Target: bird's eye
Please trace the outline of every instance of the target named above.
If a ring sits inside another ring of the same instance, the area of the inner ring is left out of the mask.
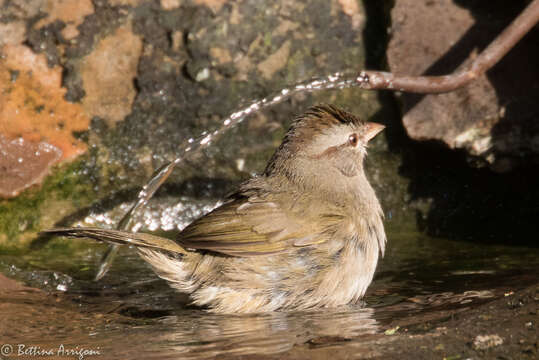
[[[355,147],[359,144],[359,137],[357,133],[352,133],[354,134],[349,135],[348,142],[350,146]]]

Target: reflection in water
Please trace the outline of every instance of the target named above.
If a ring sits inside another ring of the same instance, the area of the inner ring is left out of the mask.
[[[195,358],[202,355],[206,356],[252,354],[274,354],[288,350],[297,344],[303,344],[313,339],[326,337],[328,338],[347,339],[366,334],[375,334],[378,330],[377,322],[373,319],[374,309],[357,307],[338,312],[325,310],[318,312],[286,313],[275,313],[247,316],[236,316],[211,314],[200,312],[196,317],[180,315],[163,318],[160,322],[169,326],[169,330],[160,335],[156,340],[160,344],[166,343],[173,353]]]
[[[279,353],[313,340],[324,338],[326,342],[337,342],[379,332],[373,309],[356,306],[336,311],[323,310],[318,312],[276,313],[253,315],[225,315],[208,313],[201,310],[178,310],[172,315],[154,319],[122,316],[116,313],[107,313],[108,302],[101,303],[101,308],[76,303],[68,297],[56,297],[39,290],[26,288],[4,277],[4,282],[0,288],[0,330],[3,342],[49,349],[62,345],[68,348],[81,348],[98,350],[108,358],[123,356],[130,358],[147,358],[174,355],[183,358],[203,358],[222,355],[265,354]]]

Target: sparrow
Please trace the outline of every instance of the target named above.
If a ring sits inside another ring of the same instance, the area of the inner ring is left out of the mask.
[[[367,153],[367,143],[383,129],[383,125],[365,121],[332,105],[320,105],[313,107],[293,121],[281,144],[270,159],[263,173],[244,182],[217,208],[190,224],[173,240],[151,234],[93,228],[59,228],[46,231],[54,235],[89,238],[112,243],[134,245],[142,258],[150,264],[158,276],[166,280],[174,288],[190,296],[192,303],[218,313],[250,313],[276,311],[297,311],[354,304],[363,297],[373,278],[379,257],[383,256],[386,242],[381,205],[364,171],[363,161]]]

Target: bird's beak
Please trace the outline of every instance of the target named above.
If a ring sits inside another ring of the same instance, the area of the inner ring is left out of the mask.
[[[365,131],[362,136],[363,143],[365,144],[374,137],[385,128],[385,126],[381,124],[372,122],[369,122],[365,124]]]

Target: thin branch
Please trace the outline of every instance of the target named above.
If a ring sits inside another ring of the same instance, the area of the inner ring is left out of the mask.
[[[452,91],[466,85],[483,74],[494,65],[526,34],[539,22],[539,0],[534,0],[527,7],[470,65],[465,69],[457,71],[450,75],[436,76],[399,76],[388,72],[372,71],[362,71],[357,79],[360,87],[365,89],[372,90],[382,89],[419,93],[440,93]]]

